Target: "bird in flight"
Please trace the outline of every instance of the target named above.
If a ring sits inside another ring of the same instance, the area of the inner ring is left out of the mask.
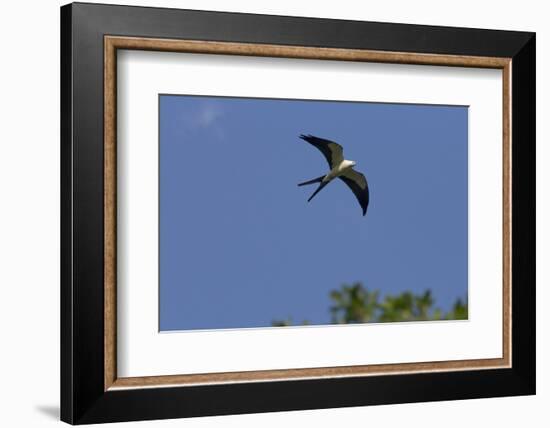
[[[302,186],[316,183],[320,183],[318,187],[310,197],[308,202],[327,185],[335,178],[339,178],[349,187],[356,197],[362,209],[363,216],[365,216],[369,202],[369,192],[367,180],[363,174],[353,169],[357,162],[344,159],[342,146],[332,141],[320,138],[310,135],[300,135],[300,138],[306,141],[321,151],[329,165],[330,171],[326,174],[314,179],[299,183],[298,186]]]

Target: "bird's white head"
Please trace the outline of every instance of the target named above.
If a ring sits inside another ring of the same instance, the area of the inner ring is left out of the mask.
[[[340,168],[342,169],[346,169],[351,168],[356,165],[356,162],[354,161],[349,160],[345,160],[341,163]]]

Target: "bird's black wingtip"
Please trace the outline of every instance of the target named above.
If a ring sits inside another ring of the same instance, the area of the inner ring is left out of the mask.
[[[307,141],[307,140],[311,138],[313,136],[310,134],[300,134],[299,138],[300,138]]]

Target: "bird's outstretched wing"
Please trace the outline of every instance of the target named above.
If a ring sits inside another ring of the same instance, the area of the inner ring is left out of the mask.
[[[343,160],[343,148],[339,144],[332,141],[320,138],[310,135],[305,135],[301,134],[300,138],[306,141],[320,150],[326,159],[331,170],[334,166],[339,165]]]
[[[369,193],[368,184],[365,176],[361,173],[349,168],[344,174],[339,176],[340,179],[345,182],[355,195],[358,201],[362,208],[363,212],[363,217],[366,213],[369,202]]]

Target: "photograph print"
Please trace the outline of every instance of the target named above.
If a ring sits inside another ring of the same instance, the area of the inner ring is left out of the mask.
[[[159,324],[161,332],[190,330],[301,327],[332,324],[459,321],[468,320],[468,106],[226,97],[168,94],[159,94]]]

